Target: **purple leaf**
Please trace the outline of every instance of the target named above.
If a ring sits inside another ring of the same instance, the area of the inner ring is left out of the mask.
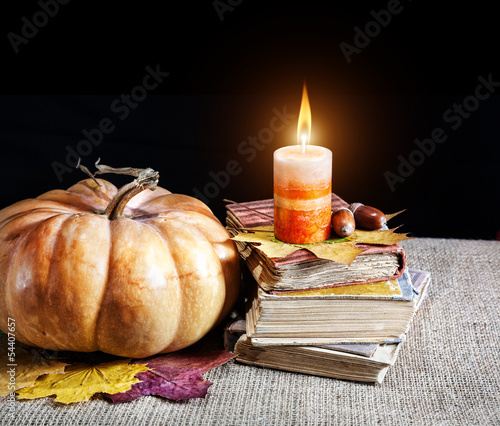
[[[236,356],[224,350],[205,350],[192,347],[174,353],[134,360],[133,363],[146,363],[151,370],[143,373],[139,373],[136,377],[142,382],[133,385],[129,391],[108,396],[115,403],[132,401],[142,396],[149,395],[159,395],[174,400],[193,398],[204,398],[212,383],[204,379],[201,374],[225,363]]]

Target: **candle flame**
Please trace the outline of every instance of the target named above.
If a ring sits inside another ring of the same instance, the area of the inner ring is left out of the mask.
[[[298,121],[297,136],[298,143],[302,145],[302,152],[305,152],[306,148],[306,144],[310,143],[311,129],[311,111],[307,91],[306,84],[304,81],[302,99],[299,115]]]

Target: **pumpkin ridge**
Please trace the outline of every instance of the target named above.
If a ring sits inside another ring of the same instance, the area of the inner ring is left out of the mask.
[[[224,275],[224,282],[226,290],[226,299],[228,302],[225,309],[221,312],[219,322],[225,318],[236,301],[239,293],[239,289],[235,290],[230,284],[234,280],[236,275],[239,277],[240,272],[239,263],[239,257],[233,242],[228,231],[218,220],[214,220],[215,216],[211,217],[197,211],[183,211],[181,212],[169,212],[164,216],[160,213],[159,217],[168,217],[169,220],[175,220],[198,230],[210,243],[217,254],[221,263]],[[228,245],[232,245],[236,254],[232,260],[228,256],[230,250]],[[234,274],[234,268],[238,270]]]
[[[54,252],[61,238],[61,232],[65,224],[76,215],[79,213],[74,214],[68,214],[66,218],[61,222],[59,227],[55,233],[55,239],[54,239],[51,247],[50,258],[53,259],[54,257]],[[53,275],[53,271],[56,264],[53,262],[51,262],[47,272],[46,278],[47,280],[45,284],[45,292],[48,293],[50,292],[50,279]],[[42,317],[46,318],[50,316],[45,313],[49,310],[50,305],[44,302],[43,306],[44,308]],[[61,347],[61,342],[63,346],[67,343],[64,341],[58,341],[54,342],[52,337],[52,342]],[[48,345],[41,345],[44,347]]]
[[[23,236],[21,236],[23,243],[27,243],[28,241],[32,239],[33,235],[32,234],[36,233],[40,227],[46,223],[46,222],[54,219],[60,216],[64,216],[68,214],[66,213],[58,213],[28,225],[20,231],[18,232]]]
[[[146,220],[142,221],[143,220],[136,222],[147,227],[155,232],[161,240],[163,245],[169,253],[171,257],[173,257],[170,247],[167,242],[162,233],[153,223],[148,223]],[[172,266],[175,272],[175,276],[177,276],[180,282],[182,276],[179,274],[179,270],[176,262],[172,262]],[[179,309],[179,313],[176,317],[180,318],[182,311],[182,304]],[[177,323],[177,330],[181,321],[180,319]],[[180,293],[178,290],[178,296],[180,299]]]
[[[15,241],[15,247],[10,251],[15,254],[19,248],[26,246],[26,244],[30,239],[31,234],[44,222],[53,218],[55,216],[51,216],[41,221],[30,224],[28,227],[17,231],[16,237],[9,241]],[[6,286],[8,282],[9,275],[16,256],[12,255],[6,268],[6,275],[4,279],[4,286]],[[12,222],[13,221],[9,221],[6,225]]]
[[[140,209],[144,206],[148,204],[149,202],[153,202],[164,196],[170,196],[175,195],[163,187],[157,186],[156,189],[148,191],[144,191],[136,195],[130,199],[127,205],[125,210],[129,209],[131,210]]]
[[[189,225],[193,229],[205,240],[209,243],[213,250],[220,262],[219,257],[213,246],[213,243],[198,229],[193,225],[185,222],[175,217],[169,217],[157,216],[154,217],[138,221],[138,223],[148,226],[156,232],[164,243],[166,243],[166,239],[165,239],[161,230],[156,227],[154,223],[148,223],[147,221],[150,219],[160,219],[162,218],[177,222],[184,226]],[[179,278],[186,276],[192,275],[194,273],[184,274],[180,275],[176,264],[174,262],[174,266],[176,274]],[[168,250],[171,251],[167,244]]]
[[[167,218],[170,220],[174,220],[188,226],[195,228],[213,245],[216,241],[212,241],[204,234],[204,229],[206,229],[206,224],[209,223],[218,227],[229,240],[230,235],[227,230],[214,215],[210,216],[201,212],[191,210],[187,211],[172,209],[167,212],[161,212],[155,217],[160,218]],[[205,221],[202,223],[198,223],[197,220]],[[202,226],[205,225],[205,228]]]
[[[93,179],[89,178],[76,183],[65,191],[66,193],[88,197],[94,196],[97,198],[109,203],[118,190],[116,186],[107,180],[106,179],[96,178],[95,179],[102,187],[96,187]],[[78,188],[84,188],[84,191],[79,191]],[[110,191],[115,193],[111,195]],[[106,189],[103,192],[102,188]]]
[[[0,221],[0,231],[3,226],[4,226],[12,221],[27,215],[40,212],[40,213],[49,212],[53,212],[56,214],[70,214],[77,213],[74,211],[69,211],[52,209],[45,207],[42,208],[33,208],[28,210],[24,210],[13,215],[9,216],[2,221]]]
[[[54,221],[58,218],[66,214],[58,214],[43,219],[37,222],[26,232],[21,231],[22,236],[20,243],[17,247],[17,256],[22,256],[24,250],[26,250],[30,241],[35,238],[35,234],[39,231],[41,227],[45,225],[50,221]],[[17,329],[16,332],[16,338],[20,341],[33,346],[38,346],[45,347],[42,345],[36,344],[24,335],[21,330]],[[15,259],[13,256],[8,268],[6,283],[9,283],[8,279],[13,270],[12,266]],[[59,227],[55,233],[57,239],[63,223],[67,220],[66,216],[60,223]],[[6,299],[8,295],[12,297],[13,289],[9,286],[6,290]],[[50,277],[50,269],[52,266],[52,262],[47,272],[46,277]],[[39,284],[31,282],[30,285],[33,287]],[[13,314],[11,314],[12,319],[17,317]],[[54,244],[52,246],[51,253],[53,252]],[[18,253],[20,249],[22,253]],[[11,302],[8,306],[12,306]],[[43,307],[47,307],[44,303]],[[45,317],[45,314],[40,316]]]
[[[102,351],[102,350],[99,344],[99,335],[101,320],[102,320],[104,301],[107,293],[110,280],[111,262],[111,258],[113,246],[113,233],[111,223],[111,221],[107,220],[110,234],[109,249],[108,247],[107,271],[106,278],[104,282],[104,287],[102,292],[103,296],[99,304],[98,313],[97,311],[93,336],[94,336],[93,341],[94,345],[98,350]]]
[[[195,226],[191,224],[188,224],[174,217],[166,217],[162,222],[166,220],[178,223],[183,228],[189,226],[190,230],[195,232],[200,240],[204,240],[211,249],[214,259],[217,259],[219,271],[217,275],[213,275],[207,276],[213,279],[222,280],[224,295],[224,301],[226,294],[226,285],[222,262],[212,242]],[[161,229],[159,229],[155,221],[162,218],[155,217],[150,221],[145,220],[138,222],[155,229],[169,251],[173,252],[167,239]],[[186,296],[181,289],[181,305],[179,311],[179,321],[177,321],[176,334],[182,331],[183,321],[182,317],[184,316],[186,303],[190,302],[186,300]],[[178,268],[176,262],[174,262],[176,273],[181,283],[191,276],[195,276],[194,272],[186,273],[181,273]],[[178,343],[171,344],[162,350],[163,353],[167,348],[169,351],[182,349],[184,346],[177,347]],[[209,328],[212,328],[224,308],[225,301],[220,308],[220,311],[214,319],[214,324]]]
[[[172,197],[175,199],[175,203],[166,207],[162,206],[161,211],[156,212],[160,214],[165,212],[172,211],[188,212],[197,213],[216,221],[220,223],[220,222],[215,216],[209,207],[204,204],[199,200],[193,197],[181,194],[175,194],[171,193],[169,194],[162,194],[156,197],[146,200],[142,203],[134,207],[133,206],[134,213],[147,212],[149,209],[154,207],[156,203],[159,203],[161,198],[168,198]],[[134,216],[135,219],[143,215]]]
[[[110,310],[106,310],[106,304],[99,315],[97,323],[99,336],[97,341],[99,350],[117,355],[123,356],[116,348],[119,347],[122,352],[121,343],[124,339],[117,341],[106,329],[110,324]],[[174,294],[177,301],[180,300],[180,289],[178,273],[170,247],[166,244],[162,235],[150,226],[146,226],[147,232],[155,236],[157,240],[171,257],[170,265],[175,272],[174,279],[174,285],[168,286],[166,290]],[[137,346],[132,353],[134,358],[139,358],[151,355],[155,353],[160,353],[163,348],[179,338],[176,332],[178,326],[176,325],[169,330],[170,340],[166,339],[165,346],[160,346],[161,349],[155,349],[154,352],[144,352],[145,349],[141,346]],[[116,226],[119,235],[125,223],[129,222],[140,229],[143,228],[143,223],[134,221],[133,219],[123,217],[109,221],[112,231]],[[131,307],[136,305],[131,304],[135,299],[123,299],[118,298],[118,300],[108,299],[110,303],[111,311],[117,307],[123,306],[124,300],[126,305]],[[107,280],[106,294],[112,294],[116,289],[117,282],[112,283],[112,280]],[[177,325],[182,312],[180,307],[175,310],[175,314],[170,314],[165,317],[174,317]],[[134,336],[140,336],[129,328],[120,327],[127,333],[131,334],[132,340],[134,340]],[[152,305],[156,304],[155,309],[164,306],[157,303],[159,299],[155,299]],[[109,271],[113,272],[112,265],[117,263],[110,260],[109,263],[110,267]],[[111,321],[116,328],[118,322],[114,316]],[[149,346],[157,344],[153,341],[146,342]],[[112,240],[114,244],[116,241],[112,233]],[[110,249],[111,257],[113,255],[114,250]],[[128,348],[127,350],[130,355],[132,349]],[[140,286],[141,291],[147,288]],[[109,288],[113,284],[115,288]],[[139,307],[145,305],[141,303]],[[168,283],[166,278],[164,282]],[[134,285],[133,281],[129,282]],[[141,235],[144,236],[144,231]],[[147,292],[152,294],[152,291]]]
[[[75,184],[66,190],[58,189],[47,191],[34,199],[37,200],[52,202],[61,204],[67,207],[87,212],[103,211],[110,202],[117,190],[115,186],[109,182],[103,179],[98,179],[100,186],[99,188],[92,179],[86,179]]]
[[[10,240],[11,246],[5,255],[8,259],[8,263],[5,264],[4,269],[4,273],[2,278],[0,294],[2,299],[6,301],[8,300],[8,294],[10,293],[9,278],[12,270],[12,266],[15,260],[17,252],[21,246],[25,245],[27,238],[22,231],[18,231],[16,238]],[[7,324],[7,318],[16,318],[12,313],[12,305],[3,303],[2,310],[5,306],[5,313],[0,318],[3,323]],[[26,344],[34,346],[32,342],[25,338]],[[1,255],[5,246],[3,243],[0,255]],[[8,225],[12,221],[8,221],[5,225]],[[36,223],[33,227],[34,229],[37,225]],[[19,336],[17,336],[18,340]]]
[[[91,228],[92,223],[96,226],[109,226],[109,220],[93,214],[80,214],[76,213],[67,217],[61,224],[53,244],[51,255],[52,262],[48,270],[47,295],[51,300],[55,294],[57,299],[60,292],[69,298],[64,297],[60,304],[53,304],[51,309],[57,312],[58,322],[54,321],[53,330],[57,330],[56,336],[62,335],[63,337],[56,341],[53,337],[51,341],[59,347],[65,347],[69,350],[86,352],[98,350],[95,340],[97,321],[86,321],[85,318],[96,317],[97,309],[100,305],[99,300],[103,300],[106,281],[100,279],[96,280],[91,278],[99,276],[100,267],[88,269],[87,259],[77,257],[79,265],[70,264],[74,269],[68,267],[67,261],[68,248],[81,249],[85,241],[80,233],[75,233],[76,230]],[[94,296],[90,302],[81,297],[80,289],[70,283],[68,288],[63,284],[68,283],[68,276],[72,282],[74,273],[75,278],[83,271],[89,271],[81,285],[87,289],[87,295],[91,292]],[[109,245],[102,244],[103,239],[101,234],[91,235],[88,240],[90,245],[94,242],[99,254],[103,251],[109,254]],[[86,307],[89,316],[77,315],[70,324],[71,316],[75,306]],[[73,328],[84,332],[85,339],[75,338]],[[68,309],[67,317],[61,317],[59,311]],[[64,320],[68,327],[59,327]],[[69,305],[68,300],[74,300],[74,305]],[[81,238],[74,238],[75,234]],[[82,264],[84,269],[79,269]]]
[[[33,223],[28,224],[20,230],[19,229],[18,234],[23,234],[27,232],[30,233],[37,227],[47,220],[51,219],[58,216],[70,214],[65,212],[59,212],[47,217],[36,222],[31,222]],[[3,227],[12,223],[17,220],[22,218],[25,216],[35,212],[45,212],[41,210],[34,209],[31,211],[17,214],[12,220],[5,219],[4,223],[0,223],[0,230],[1,232]],[[23,237],[27,237],[27,235],[23,235]],[[49,212],[53,212],[50,209]]]

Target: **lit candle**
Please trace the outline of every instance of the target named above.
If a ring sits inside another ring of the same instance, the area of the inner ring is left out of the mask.
[[[298,123],[298,144],[281,148],[274,152],[274,234],[277,239],[288,243],[305,244],[322,241],[330,237],[331,223],[331,189],[332,167],[332,153],[329,149],[318,146],[308,145],[311,131],[311,114],[305,83]]]

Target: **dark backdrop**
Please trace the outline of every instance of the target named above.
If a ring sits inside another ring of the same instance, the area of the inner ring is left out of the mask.
[[[499,210],[500,68],[498,62],[498,26],[495,10],[485,1],[464,4],[412,1],[342,2],[333,6],[317,1],[274,2],[225,0],[198,2],[105,2],[40,0],[12,4],[2,12],[2,82],[0,102],[1,180],[1,207],[55,188],[67,188],[85,176],[73,169],[76,155],[91,169],[96,159],[113,166],[153,167],[161,172],[161,185],[172,191],[196,196],[206,201],[222,221],[224,214],[223,198],[245,201],[272,197],[272,153],[278,147],[296,143],[296,122],[304,79],[308,86],[313,122],[313,142],[330,148],[334,152],[333,190],[349,202],[359,201],[389,212],[408,209],[394,222],[415,236],[497,239]],[[108,177],[121,185],[126,179]]]

